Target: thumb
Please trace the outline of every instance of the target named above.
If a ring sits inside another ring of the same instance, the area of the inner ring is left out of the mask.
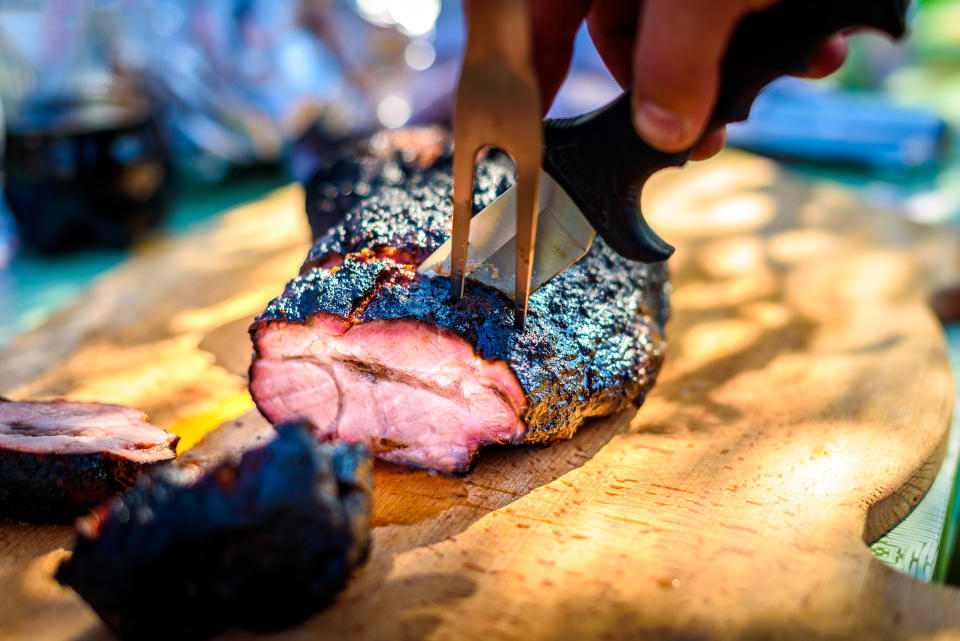
[[[721,62],[734,29],[747,12],[773,4],[776,0],[646,0],[640,22],[640,33],[633,54],[633,74],[634,125],[637,131],[651,146],[666,152],[682,151],[694,145],[702,136],[717,97]]]

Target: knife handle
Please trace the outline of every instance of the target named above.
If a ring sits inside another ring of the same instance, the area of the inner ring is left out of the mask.
[[[632,126],[630,94],[628,90],[612,102],[596,110],[576,117],[544,120],[544,168],[568,193],[597,231],[614,250],[631,261],[658,262],[670,257],[674,249],[652,230],[641,215],[639,197],[643,185],[652,174],[666,167],[680,166],[688,160],[691,149],[675,153],[664,153],[650,147],[636,133]],[[778,76],[805,71],[824,42],[833,34],[852,27],[874,28],[899,38],[904,32],[907,0],[782,0],[768,9],[747,15],[735,29],[721,66],[721,82],[715,107],[704,135],[728,123],[746,119],[758,91]]]

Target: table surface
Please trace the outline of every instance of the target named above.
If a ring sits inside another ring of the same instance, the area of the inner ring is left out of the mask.
[[[668,356],[658,384],[641,409],[593,421],[575,437],[548,448],[516,448],[487,452],[469,476],[457,480],[388,465],[376,466],[372,556],[331,608],[274,638],[510,638],[636,638],[662,630],[699,638],[860,638],[911,639],[960,624],[960,592],[915,580],[879,562],[863,545],[902,519],[931,486],[946,449],[954,390],[941,328],[923,302],[932,257],[944,261],[943,235],[868,210],[828,186],[806,186],[791,180],[772,162],[727,152],[713,161],[663,175],[645,190],[645,210],[651,223],[678,247],[671,269],[675,287]],[[211,461],[271,431],[255,411],[223,417],[220,407],[242,397],[249,408],[244,379],[251,349],[245,327],[297,268],[307,247],[300,189],[289,187],[140,253],[102,277],[74,304],[5,348],[0,390],[12,396],[105,399],[142,408],[159,425],[188,438],[209,434],[185,454]],[[56,641],[106,639],[107,633],[83,602],[49,578],[71,541],[69,527],[31,527],[0,523],[0,638]]]
[[[131,252],[102,250],[81,252],[63,257],[50,258],[24,253],[17,257],[8,272],[0,274],[0,305],[16,313],[0,316],[0,347],[21,332],[37,326],[57,310],[79,297],[94,277],[128,259]],[[899,524],[871,545],[870,549],[882,561],[919,579],[941,581],[945,578],[949,553],[958,528],[958,511],[949,509],[956,492],[960,454],[960,402],[957,401],[947,451],[941,469],[929,491],[914,510]],[[256,172],[233,177],[219,185],[191,185],[184,188],[160,233],[160,237],[185,233],[201,222],[229,208],[252,200],[285,182],[277,172]],[[945,328],[952,369],[960,373],[960,324]],[[955,383],[960,401],[960,376],[955,376]]]

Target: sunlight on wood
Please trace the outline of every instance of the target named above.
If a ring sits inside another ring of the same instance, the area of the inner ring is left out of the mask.
[[[752,319],[767,329],[778,329],[787,325],[794,317],[791,311],[785,306],[781,304],[773,302],[761,301],[762,302],[751,303],[743,305],[741,309],[741,314],[745,317]]]
[[[748,275],[763,267],[765,262],[764,242],[753,236],[740,236],[738,237],[721,239],[710,243],[699,250],[698,257],[700,266],[706,274],[717,278],[721,278]]]
[[[784,265],[791,265],[832,256],[844,250],[845,244],[838,236],[819,229],[791,229],[772,236],[767,242],[769,256],[775,261]]]
[[[918,276],[917,263],[903,253],[890,250],[873,250],[853,255],[846,253],[805,264],[788,274],[785,283],[785,300],[808,318],[825,322],[831,319],[835,324],[842,318],[856,311],[862,311],[872,304],[877,305],[898,300],[923,300],[925,294],[913,286]],[[818,285],[828,279],[833,285],[816,298],[809,295]],[[879,326],[877,322],[865,323],[865,332],[875,326]]]
[[[248,291],[244,291],[221,302],[204,308],[185,310],[173,316],[170,321],[170,331],[174,333],[201,332],[215,328],[235,319],[255,315],[262,311],[270,300],[277,295],[276,287],[272,284],[252,288]]]
[[[745,319],[727,319],[717,321],[700,323],[688,331],[681,343],[681,348],[685,357],[685,364],[692,368],[698,367],[707,362],[727,357],[745,349],[759,337],[760,325]]]
[[[20,588],[24,595],[33,599],[69,601],[73,594],[71,590],[60,585],[53,577],[60,562],[70,554],[64,549],[55,549],[30,561],[24,570],[19,581]]]
[[[759,230],[772,220],[776,212],[774,198],[762,193],[744,193],[736,195],[691,201],[680,195],[669,201],[659,203],[664,209],[653,216],[650,222],[659,233],[678,238],[709,238],[724,234],[740,234]],[[670,213],[665,213],[668,208]]]
[[[765,463],[765,467],[781,471],[785,476],[784,486],[786,492],[791,488],[803,488],[804,498],[818,501],[843,499],[842,495],[838,497],[838,488],[843,488],[855,481],[856,471],[862,464],[861,457],[870,455],[851,446],[856,444],[845,438],[843,425],[825,425],[817,431],[822,434],[830,434],[819,444],[813,447],[801,442],[790,443],[781,448],[769,450],[765,455],[770,458]],[[795,500],[800,497],[789,497]]]
[[[756,272],[718,281],[697,281],[689,282],[682,288],[678,288],[672,298],[673,304],[692,310],[732,306],[766,298],[776,294],[778,282],[774,274],[770,270],[758,269]]]
[[[720,196],[724,196],[732,192],[747,190],[754,191],[773,186],[781,173],[777,163],[767,159],[727,148],[709,163],[694,163],[681,168],[669,168],[654,175],[647,181],[649,204],[658,208],[661,200],[670,198],[680,190],[690,199]]]
[[[236,403],[231,400],[247,393],[245,380],[216,366],[214,356],[198,348],[200,336],[196,334],[184,334],[174,338],[133,346],[121,347],[99,343],[88,344],[60,366],[57,371],[9,392],[14,398],[63,397],[72,399],[115,403],[140,409],[148,415],[152,423],[166,429],[181,420],[208,414],[212,403]],[[170,398],[175,398],[177,403],[171,404]]]
[[[244,389],[215,400],[209,404],[206,409],[198,409],[186,416],[178,420],[166,429],[181,437],[177,447],[178,453],[182,453],[194,445],[215,428],[227,422],[235,419],[254,409],[254,404],[247,390]]]
[[[649,180],[641,198],[642,209],[645,217],[658,232],[668,238],[709,238],[724,234],[746,233],[759,230],[773,219],[776,213],[775,202],[770,195],[760,190],[772,184],[779,173],[774,163],[734,152],[725,152],[714,162],[692,165],[681,170],[666,170],[654,176]]]

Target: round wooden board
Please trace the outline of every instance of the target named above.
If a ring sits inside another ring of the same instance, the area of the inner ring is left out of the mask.
[[[667,364],[643,408],[587,424],[572,440],[549,447],[487,451],[469,476],[458,480],[377,464],[372,557],[333,607],[275,638],[385,639],[918,638],[960,635],[960,594],[909,579],[875,560],[864,545],[902,518],[923,494],[938,467],[951,411],[953,389],[939,326],[923,302],[926,273],[921,262],[882,240],[906,233],[890,219],[864,216],[840,191],[801,185],[782,177],[773,163],[728,152],[712,162],[657,177],[645,194],[644,206],[654,227],[678,246]],[[82,302],[4,350],[0,389],[14,397],[62,395],[135,404],[191,442],[218,423],[249,408],[242,380],[250,351],[245,325],[295,270],[306,249],[299,190],[292,188],[235,212],[186,239],[158,245],[102,279]],[[82,601],[49,578],[70,540],[70,528],[0,524],[0,639],[99,639],[110,637]],[[270,432],[253,411],[216,429],[184,458],[211,460]],[[909,229],[913,247],[932,247],[930,238]],[[266,638],[232,631],[225,638]]]

